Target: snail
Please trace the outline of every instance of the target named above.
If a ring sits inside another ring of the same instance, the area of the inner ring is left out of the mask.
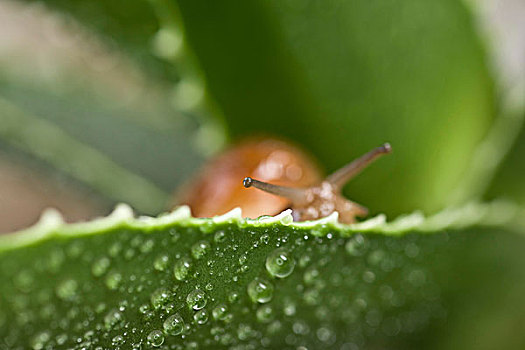
[[[294,221],[313,220],[328,216],[336,210],[339,214],[339,221],[343,223],[354,223],[357,217],[367,216],[368,212],[366,208],[342,196],[341,191],[344,185],[380,156],[391,152],[391,146],[387,143],[370,151],[323,179],[319,168],[313,159],[293,144],[273,138],[252,138],[241,142],[213,160],[204,168],[200,175],[177,196],[177,203],[189,205],[195,217],[208,217],[221,214],[240,206],[245,217],[255,218],[264,215],[274,215],[287,208],[291,208]],[[254,187],[262,191],[246,191],[250,187]]]

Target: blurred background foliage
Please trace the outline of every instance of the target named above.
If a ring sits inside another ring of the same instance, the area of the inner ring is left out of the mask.
[[[519,0],[465,2],[457,0],[433,1],[299,1],[188,1],[184,0],[116,1],[62,0],[28,1],[5,0],[0,3],[0,206],[2,231],[16,230],[33,222],[45,206],[59,207],[70,221],[107,213],[117,201],[129,202],[139,213],[155,214],[168,209],[172,192],[193,175],[206,160],[231,142],[253,134],[277,135],[297,142],[316,157],[327,173],[386,140],[392,143],[396,152],[346,187],[347,195],[372,209],[393,216],[417,209],[429,213],[473,199],[507,197],[524,203],[523,175],[524,135],[522,130],[524,68],[523,27],[519,19],[524,7]]]

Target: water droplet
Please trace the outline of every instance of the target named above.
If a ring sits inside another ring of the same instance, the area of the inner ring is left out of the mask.
[[[164,287],[161,287],[153,292],[150,299],[151,299],[151,303],[154,308],[157,309],[161,307],[167,303],[169,299],[171,294],[169,289]]]
[[[417,269],[410,272],[407,277],[408,281],[414,286],[416,287],[420,287],[424,285],[426,280],[426,278],[425,273],[421,270]]]
[[[408,243],[405,248],[405,253],[408,257],[413,258],[415,258],[419,253],[419,248],[415,243],[411,242],[412,243]]]
[[[120,274],[116,272],[112,272],[106,276],[105,283],[108,288],[112,290],[113,290],[117,289],[121,282],[122,278],[121,274]]]
[[[118,335],[112,338],[112,345],[115,346],[121,345],[124,344],[125,340],[123,336],[122,335]]]
[[[79,241],[74,241],[67,249],[67,253],[70,257],[75,258],[80,256],[83,251],[83,246],[81,242]]]
[[[241,340],[246,340],[251,337],[255,335],[255,332],[249,325],[245,324],[240,324],[237,331],[237,335],[240,341]]]
[[[59,298],[63,300],[73,300],[76,294],[78,286],[77,282],[74,280],[70,279],[64,281],[58,285],[56,289],[56,293]]]
[[[254,303],[255,302],[264,303],[268,302],[272,299],[274,287],[270,282],[261,278],[257,278],[250,282],[247,289],[248,294]]]
[[[146,314],[149,310],[150,312],[150,308],[149,305],[145,304],[144,304],[139,307],[139,312],[142,314]]]
[[[299,265],[301,268],[305,268],[311,261],[311,257],[310,256],[305,254],[306,255],[302,255],[299,260]]]
[[[385,253],[381,250],[379,249],[371,252],[368,257],[367,260],[370,265],[377,265],[383,261],[385,257]]]
[[[291,316],[295,315],[296,311],[296,307],[294,303],[290,300],[289,299],[284,302],[284,314],[287,316]]]
[[[372,283],[374,282],[376,278],[375,274],[371,271],[368,270],[364,272],[363,273],[362,277],[364,281],[368,283]]]
[[[115,257],[119,254],[122,249],[122,245],[118,242],[115,242],[115,243],[111,245],[108,251],[108,253],[111,257]]]
[[[164,321],[163,326],[164,330],[167,334],[174,335],[178,335],[182,333],[184,329],[184,321],[180,315],[178,314],[174,314],[169,317]]]
[[[192,256],[196,259],[200,259],[210,251],[211,247],[209,243],[206,241],[202,240],[192,245],[191,250]]]
[[[346,243],[345,248],[348,254],[352,256],[361,256],[365,253],[367,246],[366,242],[362,234],[356,234]]]
[[[324,343],[327,344],[332,344],[336,341],[336,336],[334,332],[328,328],[324,327],[320,327],[322,328],[317,329],[316,334],[319,340]]]
[[[160,347],[164,342],[164,337],[163,333],[159,330],[154,330],[150,332],[147,337],[147,340],[150,345],[154,347]]]
[[[268,244],[270,239],[270,238],[269,234],[264,233],[266,234],[261,235],[260,239],[259,239],[261,243],[266,244]]]
[[[237,292],[233,291],[229,294],[228,299],[228,300],[231,304],[232,303],[236,302],[239,298],[239,294]]]
[[[234,340],[233,336],[229,333],[224,333],[220,338],[220,343],[225,346],[231,345],[234,341]]]
[[[295,262],[289,253],[284,248],[280,248],[275,250],[267,256],[265,267],[266,266],[267,271],[274,277],[283,278],[289,276],[293,271],[295,266]]]
[[[239,264],[242,265],[247,261],[247,256],[244,254],[240,256],[239,259]]]
[[[180,233],[173,228],[174,229],[170,229],[169,234],[170,234],[172,243],[173,243],[177,242],[180,238]]]
[[[227,306],[224,304],[219,304],[213,309],[212,314],[213,318],[216,320],[222,320],[226,317],[228,310]]]
[[[97,314],[99,314],[103,312],[106,308],[106,307],[105,303],[98,303],[95,307],[95,309],[94,309]]]
[[[181,281],[185,279],[189,271],[191,264],[191,260],[187,257],[183,257],[176,262],[174,268],[174,275],[177,280]]]
[[[16,275],[15,278],[14,282],[17,288],[18,288],[23,292],[27,292],[31,291],[32,287],[33,287],[34,279],[33,275],[30,272],[26,271],[22,271]]]
[[[55,339],[58,345],[63,345],[68,339],[68,338],[67,334],[58,334]]]
[[[319,272],[320,271],[313,267],[305,271],[304,276],[303,274],[303,279],[305,283],[305,284],[310,285],[314,284],[318,279],[320,274]]]
[[[292,325],[292,329],[295,334],[302,335],[307,335],[310,331],[308,324],[301,320],[299,320]]]
[[[48,269],[52,272],[57,272],[64,261],[65,259],[64,253],[60,250],[55,250],[53,251],[52,251],[49,257],[47,264]]]
[[[124,253],[124,258],[127,260],[131,260],[135,255],[135,250],[131,248],[127,249]]]
[[[214,241],[217,243],[223,242],[226,238],[226,233],[222,230],[220,230],[216,232],[214,236]]]
[[[143,253],[148,253],[152,251],[155,243],[154,242],[153,240],[149,239],[150,240],[146,240],[140,247],[140,251]]]
[[[113,309],[108,312],[104,318],[104,323],[106,327],[106,329],[110,329],[116,325],[121,321],[123,320],[123,316],[117,309]]]
[[[305,291],[303,295],[303,298],[308,305],[318,305],[320,302],[320,295],[318,290],[316,289],[312,289]]]
[[[372,327],[376,327],[380,325],[382,318],[383,317],[381,312],[378,310],[375,309],[368,311],[365,316],[365,319],[368,324]]]
[[[39,350],[43,349],[46,345],[50,338],[50,337],[49,333],[45,332],[41,332],[34,337],[31,342],[33,350]]]
[[[106,273],[110,265],[110,260],[106,257],[105,257],[98,259],[92,266],[92,272],[95,277],[99,277]]]
[[[268,305],[264,305],[260,307],[259,308],[256,313],[256,316],[259,321],[263,323],[267,323],[271,321],[272,320],[274,315],[273,313],[273,309]]]
[[[206,306],[207,301],[205,292],[199,289],[196,289],[189,293],[186,300],[189,307],[194,310],[200,310]]]
[[[205,309],[203,309],[194,314],[194,319],[196,323],[201,325],[206,323],[207,322],[209,318],[209,314],[207,310]]]
[[[155,270],[159,271],[163,271],[167,268],[169,261],[169,257],[166,255],[161,255],[157,257],[154,262],[154,266]]]
[[[281,322],[278,320],[276,320],[274,321],[268,325],[267,330],[269,334],[275,334],[281,330],[282,326]]]

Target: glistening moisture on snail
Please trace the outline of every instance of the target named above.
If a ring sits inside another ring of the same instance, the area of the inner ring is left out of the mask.
[[[368,152],[326,177],[323,177],[315,161],[295,146],[281,140],[266,138],[256,138],[246,140],[219,156],[204,168],[200,176],[185,188],[178,196],[177,204],[188,204],[196,216],[202,217],[218,215],[240,206],[247,217],[256,217],[262,215],[273,215],[290,207],[295,221],[313,220],[328,216],[336,210],[339,214],[339,221],[343,223],[354,223],[357,217],[365,217],[368,213],[367,208],[344,197],[341,192],[344,185],[362,171],[379,157],[392,151],[390,144],[386,143]],[[245,191],[252,186],[262,191]]]

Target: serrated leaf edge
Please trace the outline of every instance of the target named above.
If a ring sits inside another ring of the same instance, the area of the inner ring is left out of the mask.
[[[403,215],[388,223],[384,214],[380,214],[367,220],[357,223],[348,225],[339,223],[337,211],[319,220],[300,222],[293,222],[292,211],[288,209],[274,216],[265,216],[255,219],[243,218],[241,208],[236,208],[224,214],[210,218],[196,218],[191,215],[191,209],[187,206],[181,206],[168,213],[161,214],[157,217],[142,216],[135,218],[132,208],[126,204],[118,204],[110,215],[87,222],[71,223],[65,223],[60,213],[54,209],[47,209],[35,225],[24,230],[0,236],[0,252],[30,245],[54,237],[61,237],[82,236],[100,233],[118,228],[138,229],[147,232],[175,225],[184,226],[204,227],[213,224],[235,223],[241,227],[253,227],[281,225],[294,227],[298,229],[310,229],[314,235],[323,236],[332,231],[337,231],[341,235],[346,236],[356,233],[373,233],[393,235],[397,235],[411,231],[424,232],[430,233],[450,229],[457,229],[475,226],[503,226],[513,223],[521,213],[518,207],[512,203],[505,201],[496,201],[489,203],[469,203],[460,207],[448,208],[430,216],[425,216],[418,211],[407,215]]]

